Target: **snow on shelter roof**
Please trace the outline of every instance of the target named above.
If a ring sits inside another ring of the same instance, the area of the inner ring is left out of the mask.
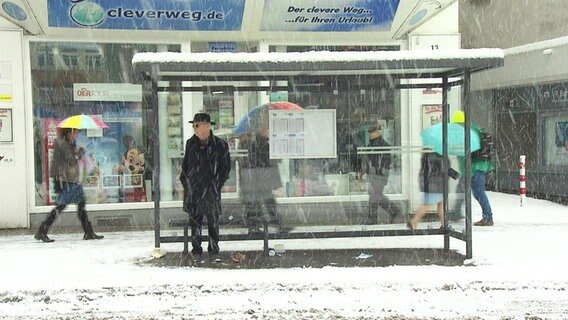
[[[278,53],[277,52],[235,53],[138,53],[133,56],[132,63],[136,72],[148,75],[154,72],[158,78],[166,80],[205,80],[209,79],[224,80],[234,79],[265,80],[297,76],[350,75],[386,74],[403,78],[437,78],[443,76],[459,76],[465,71],[474,72],[504,66],[504,52],[500,49],[459,49],[452,50],[376,51],[357,51],[337,52],[321,51]]]

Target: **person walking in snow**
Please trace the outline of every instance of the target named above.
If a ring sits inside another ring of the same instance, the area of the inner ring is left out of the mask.
[[[494,226],[492,210],[489,200],[486,194],[485,183],[487,174],[495,169],[490,158],[490,146],[483,146],[484,143],[487,144],[490,142],[484,142],[482,138],[481,128],[476,124],[472,123],[472,128],[480,137],[482,141],[482,146],[481,150],[471,154],[471,190],[474,197],[481,207],[482,211],[482,219],[474,223],[475,226]],[[458,157],[460,164],[460,172],[462,173],[458,183],[457,192],[464,193],[465,161],[465,157]],[[453,114],[451,122],[462,124],[465,122],[465,115],[463,111],[459,110]],[[465,200],[461,199],[456,204],[456,210],[458,215],[461,215],[461,207],[464,201]]]
[[[386,210],[389,214],[389,223],[393,223],[396,217],[399,213],[398,207],[389,200],[384,194],[384,189],[388,182],[389,173],[392,155],[386,150],[379,150],[380,153],[369,154],[366,158],[365,165],[368,181],[369,209],[367,224],[378,224],[377,211],[380,206]],[[384,139],[382,135],[382,128],[376,124],[368,128],[369,142],[367,147],[391,147]]]
[[[418,224],[426,214],[428,210],[432,205],[436,205],[436,212],[441,223],[444,221],[443,212],[443,182],[444,176],[442,168],[443,168],[443,157],[436,153],[424,153],[421,158],[421,165],[419,175],[419,183],[420,191],[424,193],[422,203],[416,211],[412,219],[407,224],[408,228],[413,230],[416,229]],[[449,171],[453,170],[449,166],[449,162],[447,162],[446,167]]]
[[[47,234],[57,215],[65,209],[67,205],[73,203],[77,204],[77,211],[84,233],[83,240],[101,239],[105,237],[94,233],[92,225],[88,218],[86,210],[86,201],[81,182],[81,174],[79,166],[79,162],[84,154],[83,148],[77,149],[76,143],[76,139],[79,129],[61,128],[57,138],[54,143],[55,146],[49,174],[54,178],[54,187],[57,194],[56,207],[52,209],[45,220],[40,224],[39,228],[34,237],[36,239],[47,243],[55,241],[47,236]]]
[[[231,166],[230,154],[227,142],[213,134],[211,127],[214,123],[208,113],[196,113],[192,121],[194,131],[194,135],[186,141],[184,158],[182,164],[182,170],[180,176],[180,180],[184,188],[184,195],[183,210],[189,214],[189,221],[191,228],[192,255],[200,255],[204,252],[201,245],[202,239],[202,227],[204,215],[207,219],[209,242],[207,251],[211,255],[219,253],[219,220],[221,213],[221,189],[229,177]]]
[[[282,187],[281,178],[278,169],[278,160],[270,159],[269,132],[268,126],[263,126],[258,132],[244,141],[242,145],[247,151],[248,157],[241,161],[240,172],[240,184],[239,195],[243,205],[245,219],[246,223],[249,227],[255,225],[254,220],[259,219],[264,219],[268,221],[278,221],[276,202],[273,191]]]

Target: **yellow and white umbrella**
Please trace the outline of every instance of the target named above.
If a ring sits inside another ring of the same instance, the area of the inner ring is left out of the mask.
[[[85,129],[94,129],[109,128],[102,120],[95,116],[83,115],[76,115],[67,118],[61,121],[57,126],[59,128]]]

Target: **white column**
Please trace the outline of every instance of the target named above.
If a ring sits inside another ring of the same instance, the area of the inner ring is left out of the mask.
[[[28,200],[31,208],[35,195],[35,183],[33,166],[34,160],[32,123],[31,119],[32,111],[26,112],[24,94],[25,94],[24,71],[25,58],[23,49],[24,43],[22,30],[5,30],[0,30],[0,39],[5,49],[0,50],[0,84],[7,89],[0,93],[4,96],[0,101],[0,108],[8,109],[11,114],[3,113],[2,135],[5,141],[0,143],[0,190],[1,215],[0,222],[0,229],[9,228],[25,228],[29,227]],[[30,197],[26,198],[26,188],[28,189]],[[25,126],[28,120],[30,127]]]
[[[167,124],[168,115],[167,104],[167,100],[168,92],[160,92],[158,95],[158,119],[157,119],[159,127],[159,135],[160,169],[160,201],[168,201],[172,200],[172,193],[173,189],[172,184],[172,162],[170,156],[169,156]],[[158,45],[158,52],[167,52],[167,46],[165,45]],[[167,82],[161,82],[157,85],[167,85]]]
[[[192,125],[188,122],[193,119],[193,115],[200,109],[194,110],[193,101],[196,97],[195,98],[195,93],[189,92],[182,92],[182,109],[183,129],[183,133],[184,147],[185,145],[185,141],[190,138],[193,134],[193,130]],[[189,42],[181,45],[181,52],[187,53],[191,52],[191,43]],[[193,82],[189,81],[185,81],[181,83],[183,87],[189,87],[193,85]]]
[[[261,105],[270,101],[269,96],[266,92],[267,91],[259,91],[258,94],[258,104]],[[258,47],[258,52],[269,52],[269,44],[264,42],[259,42]],[[268,86],[270,82],[266,81],[259,81],[257,85],[262,86]]]

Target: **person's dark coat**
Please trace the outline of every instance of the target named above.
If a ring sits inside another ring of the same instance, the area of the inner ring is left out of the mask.
[[[280,175],[278,169],[278,164],[277,160],[270,159],[270,153],[269,138],[258,134],[251,138],[253,139],[243,144],[243,148],[246,148],[248,152],[248,157],[241,162],[242,164],[240,172],[240,196],[242,201],[262,201],[273,198],[272,191],[282,187]]]
[[[382,175],[387,176],[390,168],[392,158],[390,153],[379,153],[377,154],[372,154],[368,155],[368,167],[367,174]],[[380,136],[374,139],[370,139],[369,142],[368,147],[390,147],[390,145],[384,140],[382,136]],[[385,152],[386,150],[380,150]]]
[[[421,160],[421,166],[419,175],[420,191],[427,193],[443,193],[443,182],[444,176],[442,166],[443,168],[443,157],[436,153],[423,153]],[[449,167],[449,160],[446,163],[446,167],[450,172],[454,170]]]
[[[198,137],[194,135],[186,141],[185,152],[180,180],[184,188],[184,203],[183,208],[185,212],[190,212],[191,208],[196,206],[198,201],[202,199],[218,201],[220,205],[221,189],[228,179],[231,168],[231,162],[229,148],[227,142],[220,138],[211,134],[206,142],[202,143]],[[213,195],[214,199],[210,199],[210,195]]]
[[[75,183],[80,183],[80,172],[78,162],[80,156],[74,142],[70,142],[63,138],[57,138],[54,143],[54,151],[52,160],[50,166],[50,174],[54,179],[56,181]]]

